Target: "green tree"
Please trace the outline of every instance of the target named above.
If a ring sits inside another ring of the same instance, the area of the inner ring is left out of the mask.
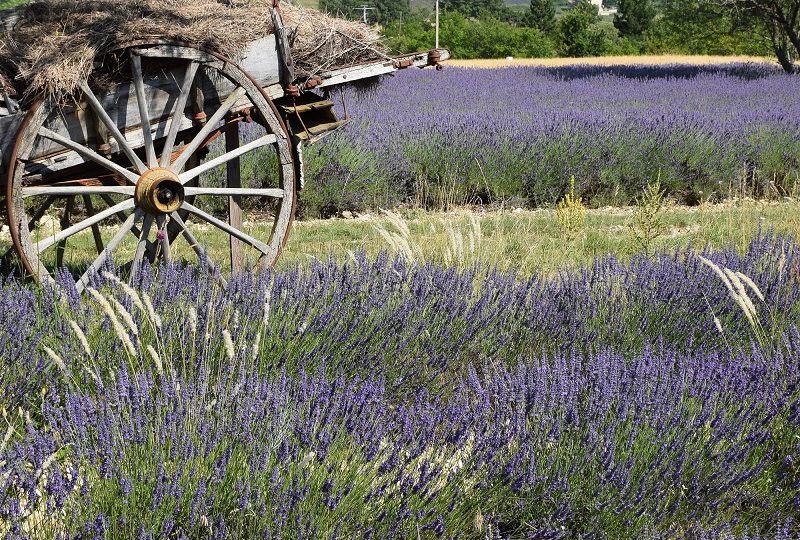
[[[648,51],[656,53],[671,52],[679,53],[720,55],[741,54],[766,56],[773,53],[769,38],[760,34],[763,30],[755,20],[732,16],[719,7],[704,0],[664,0],[661,17],[657,18],[654,26],[648,37]]]
[[[770,40],[774,53],[784,70],[789,73],[800,72],[800,67],[794,63],[800,59],[800,0],[702,0],[707,4],[721,10],[734,19],[744,19],[758,24],[764,36]]]
[[[573,9],[566,13],[556,22],[556,35],[562,54],[572,57],[593,56],[601,56],[605,51],[606,39],[602,31],[592,26],[599,20],[597,7],[585,0],[580,0]]]
[[[505,11],[504,0],[440,0],[440,8],[444,10],[453,11],[457,11],[469,17],[477,17],[487,13],[497,16],[501,15]]]
[[[656,14],[656,10],[649,0],[619,0],[618,5],[618,11],[614,17],[614,25],[623,37],[640,37],[651,28]]]
[[[552,32],[555,27],[556,16],[556,10],[552,0],[531,0],[528,16],[528,25],[541,31],[547,33]]]
[[[537,29],[515,26],[493,17],[469,18],[458,12],[444,12],[441,17],[441,44],[449,48],[456,58],[496,58],[508,56],[521,57],[551,57],[555,55],[555,47],[551,40]],[[398,21],[391,23],[384,28],[384,35],[388,45],[394,50],[409,52],[430,49],[434,41],[434,30],[430,14],[418,11],[402,21],[402,31]]]

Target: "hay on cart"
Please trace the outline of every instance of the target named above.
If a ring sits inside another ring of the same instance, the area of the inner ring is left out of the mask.
[[[252,41],[268,36],[274,32],[270,0],[35,0],[21,9],[16,23],[0,40],[0,72],[8,91],[26,97],[42,94],[58,99],[73,93],[90,74],[97,57],[137,40],[167,40],[184,42],[213,50],[234,58]],[[314,10],[282,2],[280,8],[292,52],[297,76],[310,76],[320,72],[384,58],[378,34],[362,23],[331,17]]]

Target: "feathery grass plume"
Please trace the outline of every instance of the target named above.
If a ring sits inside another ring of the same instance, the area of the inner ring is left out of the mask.
[[[163,364],[159,354],[153,347],[150,343],[147,346],[147,350],[154,362],[157,370],[160,376],[164,376]]]
[[[58,453],[57,451],[51,454],[43,461],[41,465],[34,474],[34,478],[38,480],[42,478],[42,477],[47,471],[50,467],[55,461]]]
[[[238,309],[234,309],[231,325],[231,328],[235,329],[239,327],[240,319],[240,313]]]
[[[415,260],[415,253],[406,237],[402,236],[402,233],[397,233],[387,230],[382,224],[373,225],[373,227],[384,239],[389,245],[395,254],[401,255],[409,261]]]
[[[137,337],[139,336],[139,330],[132,316],[128,311],[116,298],[109,294],[108,297],[111,303],[121,318],[129,328],[132,334]]]
[[[197,310],[194,306],[190,306],[188,312],[188,319],[191,332],[194,334],[197,332],[198,320]]]
[[[755,307],[748,295],[744,285],[736,273],[726,267],[724,271],[731,281],[736,290],[741,303],[749,310],[754,319],[757,317],[757,312]]]
[[[720,334],[724,335],[724,331],[721,322],[718,317],[714,316],[713,319],[715,326],[720,333]]]
[[[741,309],[753,328],[757,328],[757,313],[753,304],[746,292],[742,283],[737,275],[728,268],[722,268],[703,256],[698,256],[699,260],[716,274],[725,285],[731,297]]]
[[[473,213],[469,215],[471,229],[469,237],[470,239],[470,248],[473,253],[477,253],[481,249],[482,245],[483,236],[480,221]]]
[[[69,319],[69,324],[73,331],[76,335],[87,356],[91,356],[92,352],[87,338],[85,334],[78,324],[73,320]]]
[[[162,322],[160,316],[156,313],[151,299],[147,293],[143,291],[142,294],[142,298],[146,308],[146,312],[150,320],[155,327],[159,330],[162,328]]]
[[[255,337],[252,347],[252,359],[255,361],[258,357],[258,353],[259,353],[262,335],[261,332],[258,332]]]
[[[98,387],[98,388],[102,388],[104,386],[101,379],[97,374],[90,366],[83,362],[80,363],[82,367],[89,375]]]
[[[108,280],[114,283],[121,288],[124,293],[130,297],[133,303],[138,309],[144,313],[146,313],[146,309],[138,292],[111,272],[106,271],[102,275]]]
[[[6,433],[0,445],[0,455],[2,455],[6,448],[11,438],[15,432],[13,425],[9,425],[7,429]]]
[[[411,232],[408,225],[400,214],[391,211],[380,209],[381,212],[387,219],[403,236],[407,238],[411,236]]]
[[[381,210],[382,215],[388,220],[389,224],[395,228],[397,232],[391,231],[381,224],[373,225],[373,227],[386,241],[395,253],[403,256],[409,261],[413,261],[421,258],[422,250],[416,245],[411,242],[411,231],[404,219],[397,213],[385,210]]]
[[[698,255],[698,259],[705,265],[711,269],[720,279],[726,287],[731,295],[735,295],[736,294],[733,286],[728,278],[720,267],[712,261],[708,259],[701,255]]]
[[[736,274],[739,278],[742,281],[749,287],[760,301],[765,302],[765,298],[762,292],[758,286],[750,277],[745,274],[741,272],[736,272]]]
[[[226,327],[222,332],[224,344],[227,356],[229,360],[233,360],[235,356],[235,349],[231,333],[230,333]]]
[[[98,291],[91,287],[86,287],[88,292],[99,305],[112,324],[115,332],[131,357],[137,357],[136,350],[131,340],[124,327],[117,317],[111,305],[105,297]]]
[[[61,357],[52,349],[48,347],[43,345],[43,349],[47,355],[60,370],[68,377],[69,375],[66,365]]]

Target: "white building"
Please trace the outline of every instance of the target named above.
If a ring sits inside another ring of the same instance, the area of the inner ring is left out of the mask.
[[[617,13],[617,8],[606,8],[603,4],[602,0],[590,0],[590,3],[598,7],[598,14],[602,16],[606,16],[611,15]]]

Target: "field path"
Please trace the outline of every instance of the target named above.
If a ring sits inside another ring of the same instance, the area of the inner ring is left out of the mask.
[[[554,67],[573,65],[643,65],[686,64],[698,65],[736,63],[776,63],[773,59],[765,57],[749,56],[720,56],[698,55],[644,55],[640,56],[613,56],[570,58],[563,57],[557,58],[514,58],[513,60],[499,59],[448,60],[445,65],[449,66],[479,68],[493,68],[517,66]]]

